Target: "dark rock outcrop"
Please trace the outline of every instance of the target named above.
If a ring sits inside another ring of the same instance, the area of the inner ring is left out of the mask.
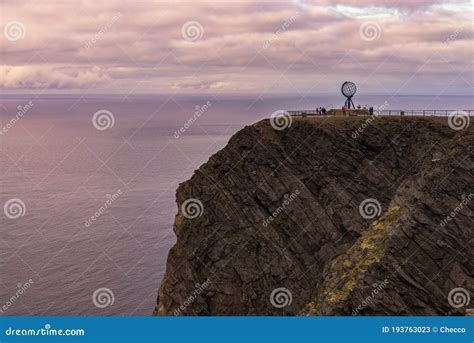
[[[455,308],[448,302],[448,293],[456,287],[471,291],[474,283],[473,218],[474,211],[473,125],[457,132],[448,126],[446,118],[356,117],[294,118],[291,127],[281,131],[274,130],[267,119],[234,134],[228,145],[197,170],[190,180],[180,185],[177,191],[178,212],[174,226],[178,241],[169,253],[166,273],[161,285],[155,315],[464,315],[467,307]],[[192,215],[184,216],[182,206],[189,199],[198,199],[202,204]]]

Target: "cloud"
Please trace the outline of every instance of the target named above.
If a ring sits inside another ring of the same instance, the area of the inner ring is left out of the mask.
[[[0,87],[8,89],[32,89],[53,88],[57,89],[70,88],[82,89],[83,88],[93,88],[98,85],[111,82],[112,80],[109,76],[105,74],[97,67],[68,71],[57,68],[37,66],[6,66],[0,66]]]
[[[369,91],[380,91],[380,84],[396,88],[419,69],[407,92],[422,86],[436,91],[453,82],[453,87],[462,89],[472,77],[472,57],[473,31],[471,23],[473,12],[468,1],[402,1],[382,0],[316,1],[296,0],[292,2],[271,2],[185,1],[169,2],[83,1],[80,6],[66,2],[39,4],[19,1],[2,4],[4,22],[20,21],[27,31],[23,39],[12,41],[1,37],[2,75],[0,86],[6,89],[31,88],[76,89],[93,87],[103,92],[129,88],[135,91],[146,91],[150,88],[173,92],[226,92],[243,91],[262,92],[283,85],[280,92],[310,89],[321,91],[327,88],[316,80],[338,83],[340,79],[350,77],[359,82]],[[182,25],[195,20],[203,27],[196,41],[183,39]],[[368,39],[361,34],[361,26],[366,23],[376,29],[376,39]],[[465,76],[456,79],[463,71]]]
[[[200,80],[194,81],[190,80],[192,81],[185,80],[187,81],[178,82],[174,84],[173,84],[172,88],[174,89],[181,90],[213,90],[222,89],[230,83],[223,81],[198,81]]]

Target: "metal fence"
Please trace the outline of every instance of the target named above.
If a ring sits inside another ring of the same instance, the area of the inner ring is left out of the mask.
[[[294,116],[301,115],[317,115],[318,113],[314,110],[289,110],[285,112],[288,112],[290,116],[291,115],[296,115]]]
[[[376,115],[391,115],[398,116],[396,115],[419,116],[449,116],[450,113],[462,111],[466,113],[470,116],[474,115],[474,110],[378,110],[374,109],[373,113]],[[309,115],[324,115],[319,113],[315,110],[287,110],[286,112],[290,115],[294,116]],[[327,110],[328,113],[331,110]]]
[[[381,115],[398,115],[423,116],[449,116],[451,113],[456,112],[458,113],[462,111],[467,113],[470,116],[474,114],[474,110],[374,110],[374,114]]]

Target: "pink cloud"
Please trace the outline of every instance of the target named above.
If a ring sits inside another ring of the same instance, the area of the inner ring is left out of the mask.
[[[10,41],[1,36],[2,75],[1,88],[96,88],[102,91],[113,90],[116,84],[123,88],[144,84],[166,91],[263,91],[274,86],[278,79],[284,78],[287,83],[313,89],[315,80],[333,79],[348,76],[365,81],[369,90],[378,91],[381,77],[403,83],[403,79],[425,64],[421,71],[426,79],[434,80],[429,87],[451,82],[459,72],[464,71],[466,80],[472,79],[472,68],[468,68],[472,60],[473,31],[470,22],[473,14],[466,1],[411,1],[395,2],[390,0],[307,1],[292,2],[224,2],[132,2],[112,1],[102,2],[86,1],[80,6],[66,2],[24,5],[20,2],[3,4],[5,22],[16,20],[24,24],[27,33],[23,39]],[[199,22],[199,38],[194,41],[183,37],[182,26],[188,22]],[[337,9],[337,4],[363,11],[363,16],[351,16]],[[375,39],[365,36],[360,32],[363,24],[375,30]],[[444,65],[425,62],[445,58]],[[464,80],[454,80],[459,88],[466,86]],[[400,12],[395,12],[385,8],[396,8]],[[61,13],[75,13],[67,17]],[[290,87],[280,91],[291,91]]]
[[[58,89],[69,88],[93,88],[98,85],[111,82],[111,78],[96,67],[79,70],[66,71],[49,67],[35,66],[0,66],[0,87],[14,89],[18,88],[23,89],[54,88]]]

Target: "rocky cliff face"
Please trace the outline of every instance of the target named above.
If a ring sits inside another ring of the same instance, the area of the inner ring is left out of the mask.
[[[467,292],[450,291],[459,287],[471,293],[474,282],[473,219],[474,198],[473,181],[473,125],[460,131],[451,129],[446,118],[410,118],[328,117],[293,119],[292,125],[284,130],[274,130],[267,119],[243,129],[233,136],[228,145],[197,170],[190,180],[180,185],[177,191],[178,212],[174,224],[177,242],[169,254],[166,273],[160,287],[156,315],[437,315],[464,314],[469,304],[456,308]]]

